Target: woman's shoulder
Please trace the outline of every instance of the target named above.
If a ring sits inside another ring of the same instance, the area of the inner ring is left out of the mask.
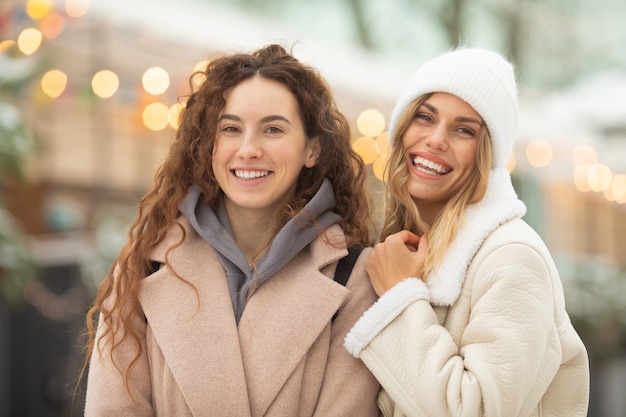
[[[533,258],[543,265],[547,265],[552,269],[554,263],[552,256],[547,246],[537,231],[521,218],[517,218],[508,221],[502,224],[489,234],[476,254],[474,258],[474,263],[481,263],[481,261],[494,256],[498,258],[505,258],[509,264],[515,261],[518,255],[524,254],[525,262],[529,262]]]
[[[162,240],[155,246],[151,252],[150,257],[151,261],[164,262],[166,252],[175,246],[179,246],[185,242],[192,242],[195,240],[201,240],[201,239],[188,220],[183,216],[179,216],[174,223],[165,226],[165,234]]]
[[[526,221],[521,218],[514,218],[503,223],[493,230],[485,240],[484,245],[495,245],[514,244],[518,243],[532,245],[545,246],[543,240],[534,228],[529,225]]]

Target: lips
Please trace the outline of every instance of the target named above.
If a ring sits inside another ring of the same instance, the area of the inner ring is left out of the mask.
[[[444,175],[450,172],[451,168],[446,167],[438,163],[432,161],[420,156],[415,156],[412,158],[412,162],[415,168],[420,172],[431,175]]]
[[[268,175],[269,175],[270,171],[252,170],[233,170],[235,176],[240,179],[245,180],[250,180],[264,177]]]

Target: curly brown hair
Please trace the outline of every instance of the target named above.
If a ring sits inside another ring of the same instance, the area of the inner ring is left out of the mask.
[[[317,137],[322,151],[315,166],[300,173],[295,197],[276,214],[278,228],[304,207],[326,178],[332,183],[336,204],[335,210],[343,219],[343,228],[348,245],[371,245],[370,230],[370,210],[364,187],[366,176],[363,161],[352,149],[349,124],[346,118],[337,108],[329,86],[315,69],[299,61],[282,46],[273,44],[251,53],[239,53],[217,56],[209,62],[205,70],[194,73],[189,80],[190,91],[180,116],[180,124],[167,158],[157,172],[152,186],[139,203],[138,214],[128,233],[128,241],[99,287],[93,304],[86,317],[88,339],[82,377],[85,373],[96,342],[95,336],[98,318],[102,329],[97,342],[99,347],[109,345],[111,361],[114,349],[126,338],[131,338],[137,346],[136,354],[125,371],[119,369],[126,381],[127,389],[129,370],[142,354],[141,338],[133,325],[133,320],[142,315],[138,300],[139,283],[152,269],[150,254],[172,228],[178,227],[182,233],[181,244],[186,232],[177,220],[180,215],[179,205],[192,185],[200,186],[208,205],[214,208],[222,193],[213,173],[211,157],[216,140],[218,117],[225,105],[225,93],[246,79],[259,77],[278,82],[286,86],[296,98],[307,138]]]

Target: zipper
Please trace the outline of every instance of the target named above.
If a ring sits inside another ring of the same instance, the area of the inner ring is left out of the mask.
[[[380,412],[380,415],[383,417],[388,417],[386,413],[383,409],[380,403],[377,404],[377,405]]]

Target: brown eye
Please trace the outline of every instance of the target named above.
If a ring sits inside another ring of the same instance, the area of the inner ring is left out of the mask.
[[[269,126],[265,131],[266,133],[273,134],[278,134],[283,133],[283,130],[281,128],[274,126]]]
[[[465,127],[461,127],[457,129],[458,132],[464,135],[474,137],[476,136],[476,133],[472,129]]]
[[[433,122],[433,120],[431,116],[425,113],[418,113],[415,115],[415,119],[423,120],[424,121],[429,122]]]

